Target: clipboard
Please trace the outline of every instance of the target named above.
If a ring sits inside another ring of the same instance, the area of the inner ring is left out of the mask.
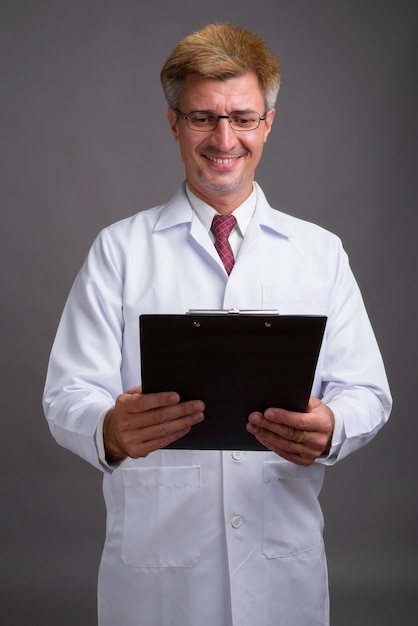
[[[266,450],[246,429],[249,412],[275,407],[304,412],[307,407],[326,324],[327,317],[314,315],[279,315],[277,311],[238,311],[234,309],[226,311],[197,310],[182,314],[140,314],[140,352],[143,392],[177,391],[183,401],[197,398],[205,402],[205,420],[194,426],[188,434],[168,447],[180,449]]]

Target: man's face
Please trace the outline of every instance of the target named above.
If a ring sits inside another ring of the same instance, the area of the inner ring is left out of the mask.
[[[189,128],[186,121],[178,117],[174,109],[169,109],[168,116],[173,135],[180,145],[181,154],[185,165],[187,182],[193,193],[221,212],[228,213],[241,204],[251,193],[256,168],[261,158],[264,146],[272,125],[275,110],[268,110],[265,121],[261,121],[258,129],[247,131],[237,131],[232,129],[227,119],[220,119],[216,130],[200,132]],[[256,76],[253,72],[224,81],[202,78],[192,74],[187,77],[179,108],[186,115],[194,111],[210,111],[220,115],[228,115],[235,111],[254,111],[264,117],[265,111],[264,99]]]

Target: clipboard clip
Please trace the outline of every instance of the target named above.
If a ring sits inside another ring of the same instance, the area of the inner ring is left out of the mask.
[[[232,308],[230,309],[191,309],[185,314],[190,315],[225,315],[229,316],[242,315],[279,315],[279,310],[273,310],[247,309],[240,309]]]

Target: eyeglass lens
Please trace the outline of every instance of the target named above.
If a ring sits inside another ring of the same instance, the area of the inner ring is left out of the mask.
[[[253,130],[259,127],[260,121],[264,119],[258,113],[253,111],[245,112],[233,112],[228,116],[221,116],[209,111],[195,111],[184,117],[185,117],[190,128],[197,130],[214,130],[217,126],[220,119],[228,119],[229,122],[232,128],[236,130]]]

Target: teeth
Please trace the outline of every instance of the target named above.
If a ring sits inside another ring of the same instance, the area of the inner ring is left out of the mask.
[[[234,161],[236,159],[230,158],[224,159],[207,156],[207,157],[209,160],[218,164],[228,164]]]

